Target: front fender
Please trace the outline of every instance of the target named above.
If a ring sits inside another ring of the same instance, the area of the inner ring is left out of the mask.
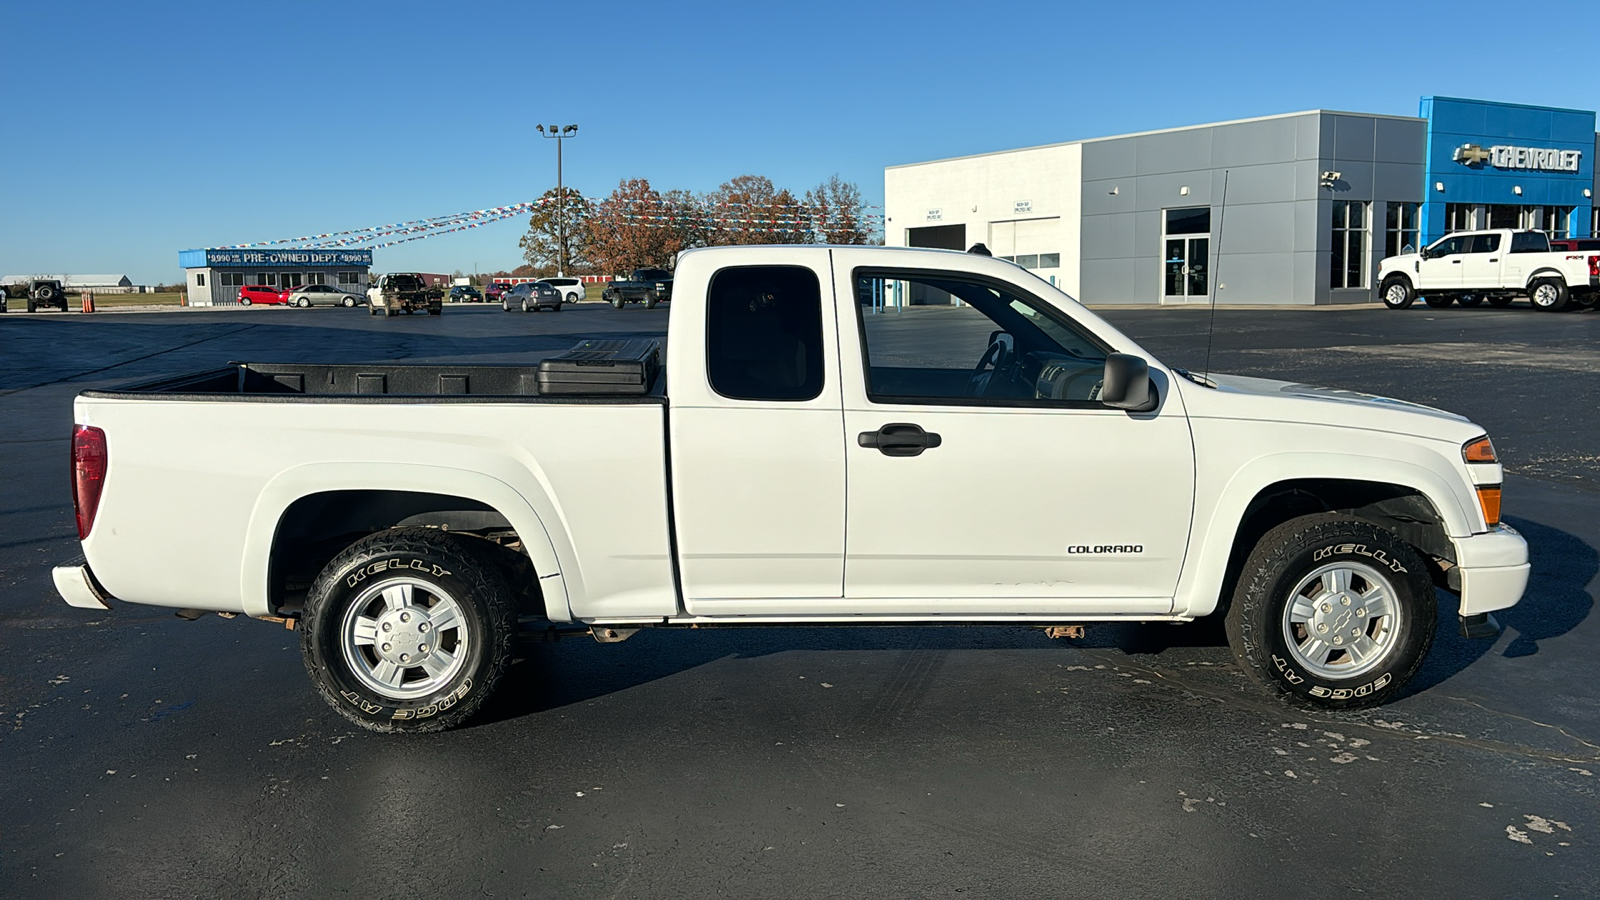
[[[1197,508],[1191,539],[1191,565],[1187,566],[1174,600],[1174,613],[1197,617],[1210,614],[1217,608],[1233,544],[1250,503],[1265,489],[1282,482],[1310,479],[1359,481],[1389,484],[1417,491],[1431,503],[1452,539],[1473,534],[1475,501],[1463,479],[1447,477],[1434,468],[1415,461],[1383,457],[1353,456],[1347,453],[1283,452],[1256,457],[1239,468],[1216,496],[1209,517]]]
[[[274,615],[269,593],[270,558],[278,527],[286,511],[296,501],[309,495],[333,491],[372,490],[409,491],[462,497],[488,505],[503,515],[517,532],[539,578],[549,616],[554,621],[571,621],[570,602],[552,536],[529,500],[505,482],[479,472],[437,465],[381,463],[371,464],[336,462],[304,464],[280,472],[261,490],[247,524],[240,577],[240,592],[244,612],[253,616]]]

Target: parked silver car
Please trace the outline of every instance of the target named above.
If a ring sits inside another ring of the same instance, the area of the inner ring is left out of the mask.
[[[301,307],[320,306],[337,306],[352,307],[366,303],[364,298],[338,289],[334,286],[321,284],[313,284],[299,287],[290,292],[287,298],[288,305]]]

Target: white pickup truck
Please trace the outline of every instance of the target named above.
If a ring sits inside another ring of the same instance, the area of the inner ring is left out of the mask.
[[[1237,658],[1263,685],[1294,702],[1334,708],[1373,705],[1395,696],[1424,660],[1446,591],[1468,637],[1496,634],[1491,612],[1517,604],[1529,577],[1526,542],[1500,520],[1501,469],[1485,430],[1452,413],[1357,393],[1245,377],[1203,377],[1164,366],[1090,311],[1018,266],[984,256],[917,248],[767,247],[698,249],[680,255],[663,372],[654,370],[656,342],[595,343],[531,366],[240,365],[77,397],[72,466],[83,559],[55,569],[55,585],[69,604],[103,610],[111,600],[265,618],[300,628],[307,671],[333,709],[373,731],[429,731],[462,722],[498,684],[519,627],[581,629],[608,643],[650,626],[1172,622],[1222,614]]]
[[[1491,306],[1506,307],[1518,296],[1527,296],[1535,310],[1560,311],[1572,303],[1590,307],[1600,295],[1600,253],[1553,250],[1544,232],[1503,229],[1452,233],[1417,252],[1382,259],[1378,275],[1381,298],[1390,309],[1405,309],[1420,295],[1430,307],[1443,308],[1454,302],[1471,307],[1487,301]]]

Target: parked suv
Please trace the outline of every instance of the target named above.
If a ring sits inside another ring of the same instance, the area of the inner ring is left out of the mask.
[[[553,277],[540,280],[554,287],[561,293],[564,302],[576,303],[586,298],[586,288],[584,283],[581,279],[570,277]]]
[[[246,306],[257,304],[287,304],[288,292],[281,292],[276,287],[268,285],[244,285],[240,290],[239,303]]]
[[[490,302],[500,300],[505,293],[511,290],[512,286],[509,283],[496,281],[489,284],[485,291],[486,299]]]
[[[541,309],[549,309],[559,312],[563,304],[562,296],[556,288],[545,282],[525,282],[516,285],[501,297],[503,310],[508,312],[518,310],[525,312],[535,312]]]

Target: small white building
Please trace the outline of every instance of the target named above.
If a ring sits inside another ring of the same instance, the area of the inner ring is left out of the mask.
[[[179,262],[186,272],[188,299],[190,306],[232,305],[238,303],[241,286],[248,284],[290,289],[309,284],[325,284],[353,294],[364,294],[368,286],[372,255],[371,249],[262,249],[212,248],[179,251]]]
[[[0,284],[7,285],[26,283],[33,279],[53,279],[62,281],[67,292],[90,291],[108,293],[129,293],[139,289],[126,274],[52,274],[10,275],[0,279]]]

